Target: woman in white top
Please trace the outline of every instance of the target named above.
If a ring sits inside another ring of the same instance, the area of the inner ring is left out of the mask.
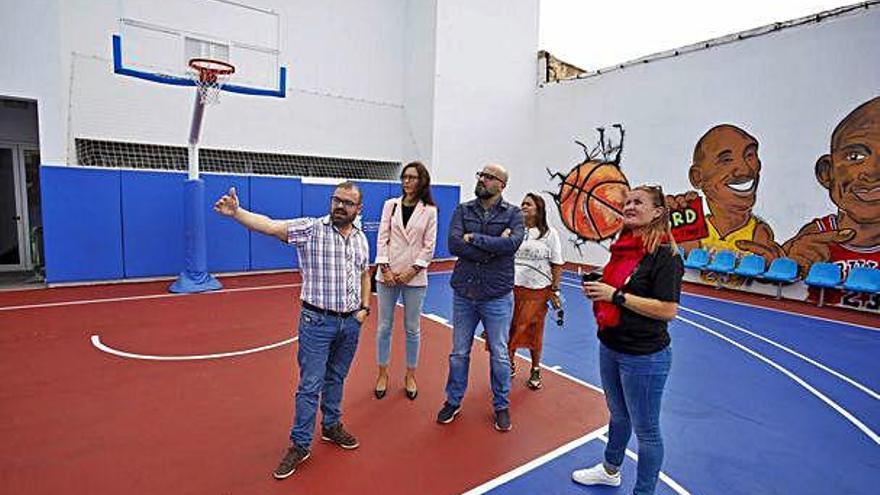
[[[530,350],[531,358],[531,372],[527,384],[533,391],[542,387],[539,364],[541,355],[545,317],[548,310],[547,301],[551,302],[555,308],[560,308],[559,291],[563,262],[560,239],[556,230],[547,224],[545,202],[541,197],[533,193],[528,193],[522,201],[521,206],[526,231],[524,240],[515,256],[515,272],[514,307],[508,347],[510,355],[511,375],[515,375],[514,355],[517,348],[526,348]]]

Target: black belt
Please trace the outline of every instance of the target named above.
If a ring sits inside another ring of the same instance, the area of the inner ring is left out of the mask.
[[[359,310],[355,310],[346,312],[339,312],[331,310],[321,308],[302,300],[302,307],[311,311],[330,316],[342,318],[346,318],[350,317],[355,314]]]

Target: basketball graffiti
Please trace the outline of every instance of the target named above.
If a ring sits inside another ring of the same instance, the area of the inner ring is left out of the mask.
[[[599,242],[612,237],[622,228],[622,208],[626,193],[629,189],[628,181],[620,169],[620,164],[624,138],[624,130],[619,123],[612,126],[618,131],[619,139],[616,145],[606,138],[604,128],[598,128],[599,138],[597,145],[590,151],[581,141],[574,141],[583,148],[585,156],[584,161],[576,165],[566,174],[547,170],[552,179],[561,179],[557,193],[550,193],[556,203],[560,217],[565,227],[578,237],[574,244],[578,247],[587,242]]]
[[[781,247],[774,241],[774,232],[768,224],[753,213],[760,181],[761,162],[758,153],[758,141],[743,129],[730,124],[722,124],[709,129],[696,143],[693,154],[693,160],[688,172],[689,181],[694,188],[703,193],[710,214],[705,217],[705,233],[695,238],[680,238],[680,245],[687,250],[698,247],[714,251],[727,250],[742,253],[757,251],[771,260],[783,254]],[[694,201],[702,202],[695,190],[687,193],[667,197],[667,202],[672,210],[686,212],[694,207]]]
[[[804,273],[814,262],[833,262],[839,266],[845,278],[854,267],[880,268],[880,157],[880,95],[858,106],[839,122],[831,134],[829,153],[819,157],[815,165],[815,174],[818,181],[828,192],[831,200],[837,208],[837,212],[810,221],[801,228],[798,233],[783,246],[787,256],[795,260]],[[880,312],[880,293],[835,291],[826,292],[826,301],[856,308]]]

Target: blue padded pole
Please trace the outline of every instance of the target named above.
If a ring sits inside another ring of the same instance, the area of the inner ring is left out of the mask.
[[[185,266],[175,282],[170,286],[169,291],[176,293],[194,293],[222,289],[222,284],[207,272],[207,256],[204,199],[205,195],[205,188],[204,181],[197,179],[186,181],[184,187]]]

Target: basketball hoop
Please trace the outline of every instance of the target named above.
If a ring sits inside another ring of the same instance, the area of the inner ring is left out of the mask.
[[[190,68],[189,73],[190,77],[195,83],[197,87],[200,101],[204,104],[217,104],[219,101],[219,96],[221,88],[235,71],[235,67],[231,64],[223,61],[213,59],[201,58],[192,58],[188,64]]]

